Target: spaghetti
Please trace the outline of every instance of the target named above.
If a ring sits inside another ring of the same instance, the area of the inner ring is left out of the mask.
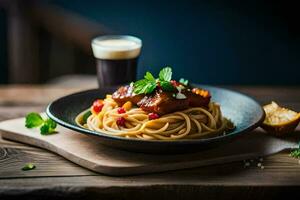
[[[137,107],[133,107],[130,102],[125,104],[121,107],[111,98],[111,94],[107,96],[103,101],[103,106],[101,112],[97,113],[91,108],[80,113],[75,120],[78,125],[91,130],[96,131],[110,135],[131,138],[135,138],[147,140],[175,140],[184,139],[205,138],[212,137],[223,134],[234,128],[234,125],[227,119],[223,117],[219,105],[213,102],[210,102],[207,107],[193,107],[186,109],[163,115],[156,119],[149,119],[149,113]],[[123,113],[118,112],[120,108],[124,108],[127,111]],[[84,118],[85,114],[90,111],[91,113],[85,120]],[[117,121],[121,119],[124,119],[122,126]]]

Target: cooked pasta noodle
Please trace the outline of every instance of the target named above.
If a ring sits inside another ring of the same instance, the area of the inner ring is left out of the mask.
[[[75,120],[77,124],[85,128],[107,134],[109,135],[130,138],[135,138],[147,140],[171,140],[188,139],[212,137],[223,134],[228,130],[233,128],[233,125],[230,121],[223,117],[219,105],[213,102],[210,102],[207,108],[201,107],[194,107],[184,110],[164,115],[156,119],[150,120],[148,116],[149,113],[144,111],[140,108],[130,108],[124,113],[119,113],[117,108],[120,108],[114,100],[106,97],[104,106],[100,112],[96,113],[91,109],[86,110],[79,114]],[[91,110],[92,114],[87,119],[85,124],[83,117],[88,110]],[[123,126],[118,126],[117,121],[120,117],[126,120]]]

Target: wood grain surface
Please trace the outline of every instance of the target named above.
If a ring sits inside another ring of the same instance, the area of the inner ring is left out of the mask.
[[[299,197],[300,181],[300,169],[299,160],[289,157],[289,150],[264,158],[263,163],[264,169],[256,167],[257,161],[252,162],[250,167],[245,167],[243,162],[236,162],[228,164],[162,173],[136,176],[114,177],[97,174],[82,168],[56,155],[44,150],[18,143],[0,140],[0,199],[11,198],[22,195],[22,199],[54,199],[80,199],[84,198],[95,199],[149,199],[158,198],[191,199],[201,198],[209,199],[213,198],[228,199],[242,198],[247,199],[280,199],[292,194],[294,199]],[[83,88],[56,88],[45,86],[0,86],[0,120],[4,120],[22,116],[31,111],[42,111],[48,102],[60,96],[77,91]],[[261,103],[266,103],[272,100],[296,110],[300,111],[300,87],[235,86],[230,87],[231,88],[253,96]],[[21,171],[22,166],[29,161],[33,161],[38,167],[31,171]],[[300,135],[298,130],[294,135]]]
[[[233,141],[215,148],[187,154],[162,155],[137,153],[124,151],[108,147],[100,144],[97,139],[65,128],[59,125],[57,127],[58,134],[45,136],[40,134],[38,129],[29,129],[24,126],[25,117],[0,122],[0,131],[2,138],[24,143],[43,148],[55,153],[79,165],[96,172],[108,175],[118,176],[144,174],[150,173],[192,168],[246,160],[272,155],[281,151],[297,147],[297,142],[290,140],[284,140],[270,136],[259,129],[243,135]]]

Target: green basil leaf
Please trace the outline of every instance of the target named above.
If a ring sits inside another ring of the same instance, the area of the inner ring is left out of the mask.
[[[40,132],[42,135],[46,135],[50,134],[55,133],[55,129],[57,126],[57,125],[52,119],[48,119],[44,120],[43,119],[40,115],[40,114],[32,112],[27,115],[25,121],[25,125],[27,128],[31,128],[40,127]]]
[[[151,73],[150,72],[146,72],[145,76],[144,77],[146,80],[151,81],[155,81],[155,79]]]
[[[44,122],[44,121],[40,115],[40,114],[32,112],[33,113],[29,113],[26,117],[25,122],[25,126],[28,128],[32,128],[37,127],[43,124]]]
[[[156,82],[148,82],[145,87],[144,89],[144,93],[147,94],[152,93],[155,89],[157,85],[156,86]]]
[[[149,81],[145,79],[141,79],[143,80],[140,80],[136,82],[135,81],[134,88],[134,93],[139,94],[148,94],[152,92],[153,92],[153,91],[156,87],[156,82],[154,81]]]
[[[159,80],[164,81],[170,81],[172,77],[172,69],[170,67],[166,67],[162,69],[159,73]]]
[[[134,83],[134,93],[138,94],[142,94],[143,92],[143,90],[148,81],[146,79],[142,79]]]

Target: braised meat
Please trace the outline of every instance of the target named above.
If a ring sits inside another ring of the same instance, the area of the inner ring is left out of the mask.
[[[190,91],[186,90],[182,92],[184,93],[189,101],[189,106],[192,107],[205,107],[209,104],[211,97],[210,93],[206,90],[201,89],[197,88],[194,88]]]
[[[128,86],[123,86],[121,87],[116,91],[112,94],[112,97],[118,104],[120,106],[127,102],[127,101],[131,101],[133,104],[137,104],[145,95],[139,94],[141,95],[138,95],[134,94],[133,89],[134,89],[133,86],[127,85]]]
[[[141,101],[137,103],[138,106],[145,111],[157,113],[160,115],[177,111],[185,109],[189,107],[189,101],[186,97],[186,99],[177,99],[173,97],[174,93],[170,92],[164,92],[161,90],[157,90],[154,94],[147,96],[144,97]]]
[[[143,94],[136,95],[133,91],[133,86],[122,86],[117,91],[112,94],[112,98],[117,102],[119,106],[121,106],[128,101],[130,101],[145,111],[150,112],[156,113],[162,115],[173,112],[186,109],[190,107],[205,107],[209,104],[211,96],[208,91],[197,88],[192,89],[188,88],[180,89],[180,91],[172,92],[166,92],[158,88],[150,94],[145,95]]]
[[[202,96],[191,91],[185,90],[181,92],[187,97],[182,99],[178,99],[173,96],[177,96],[172,92],[164,92],[161,90],[157,90],[154,94],[145,96],[142,100],[137,103],[138,106],[145,111],[157,113],[161,115],[177,111],[186,109],[190,107],[206,107],[210,101],[210,96],[208,92],[206,96]]]

